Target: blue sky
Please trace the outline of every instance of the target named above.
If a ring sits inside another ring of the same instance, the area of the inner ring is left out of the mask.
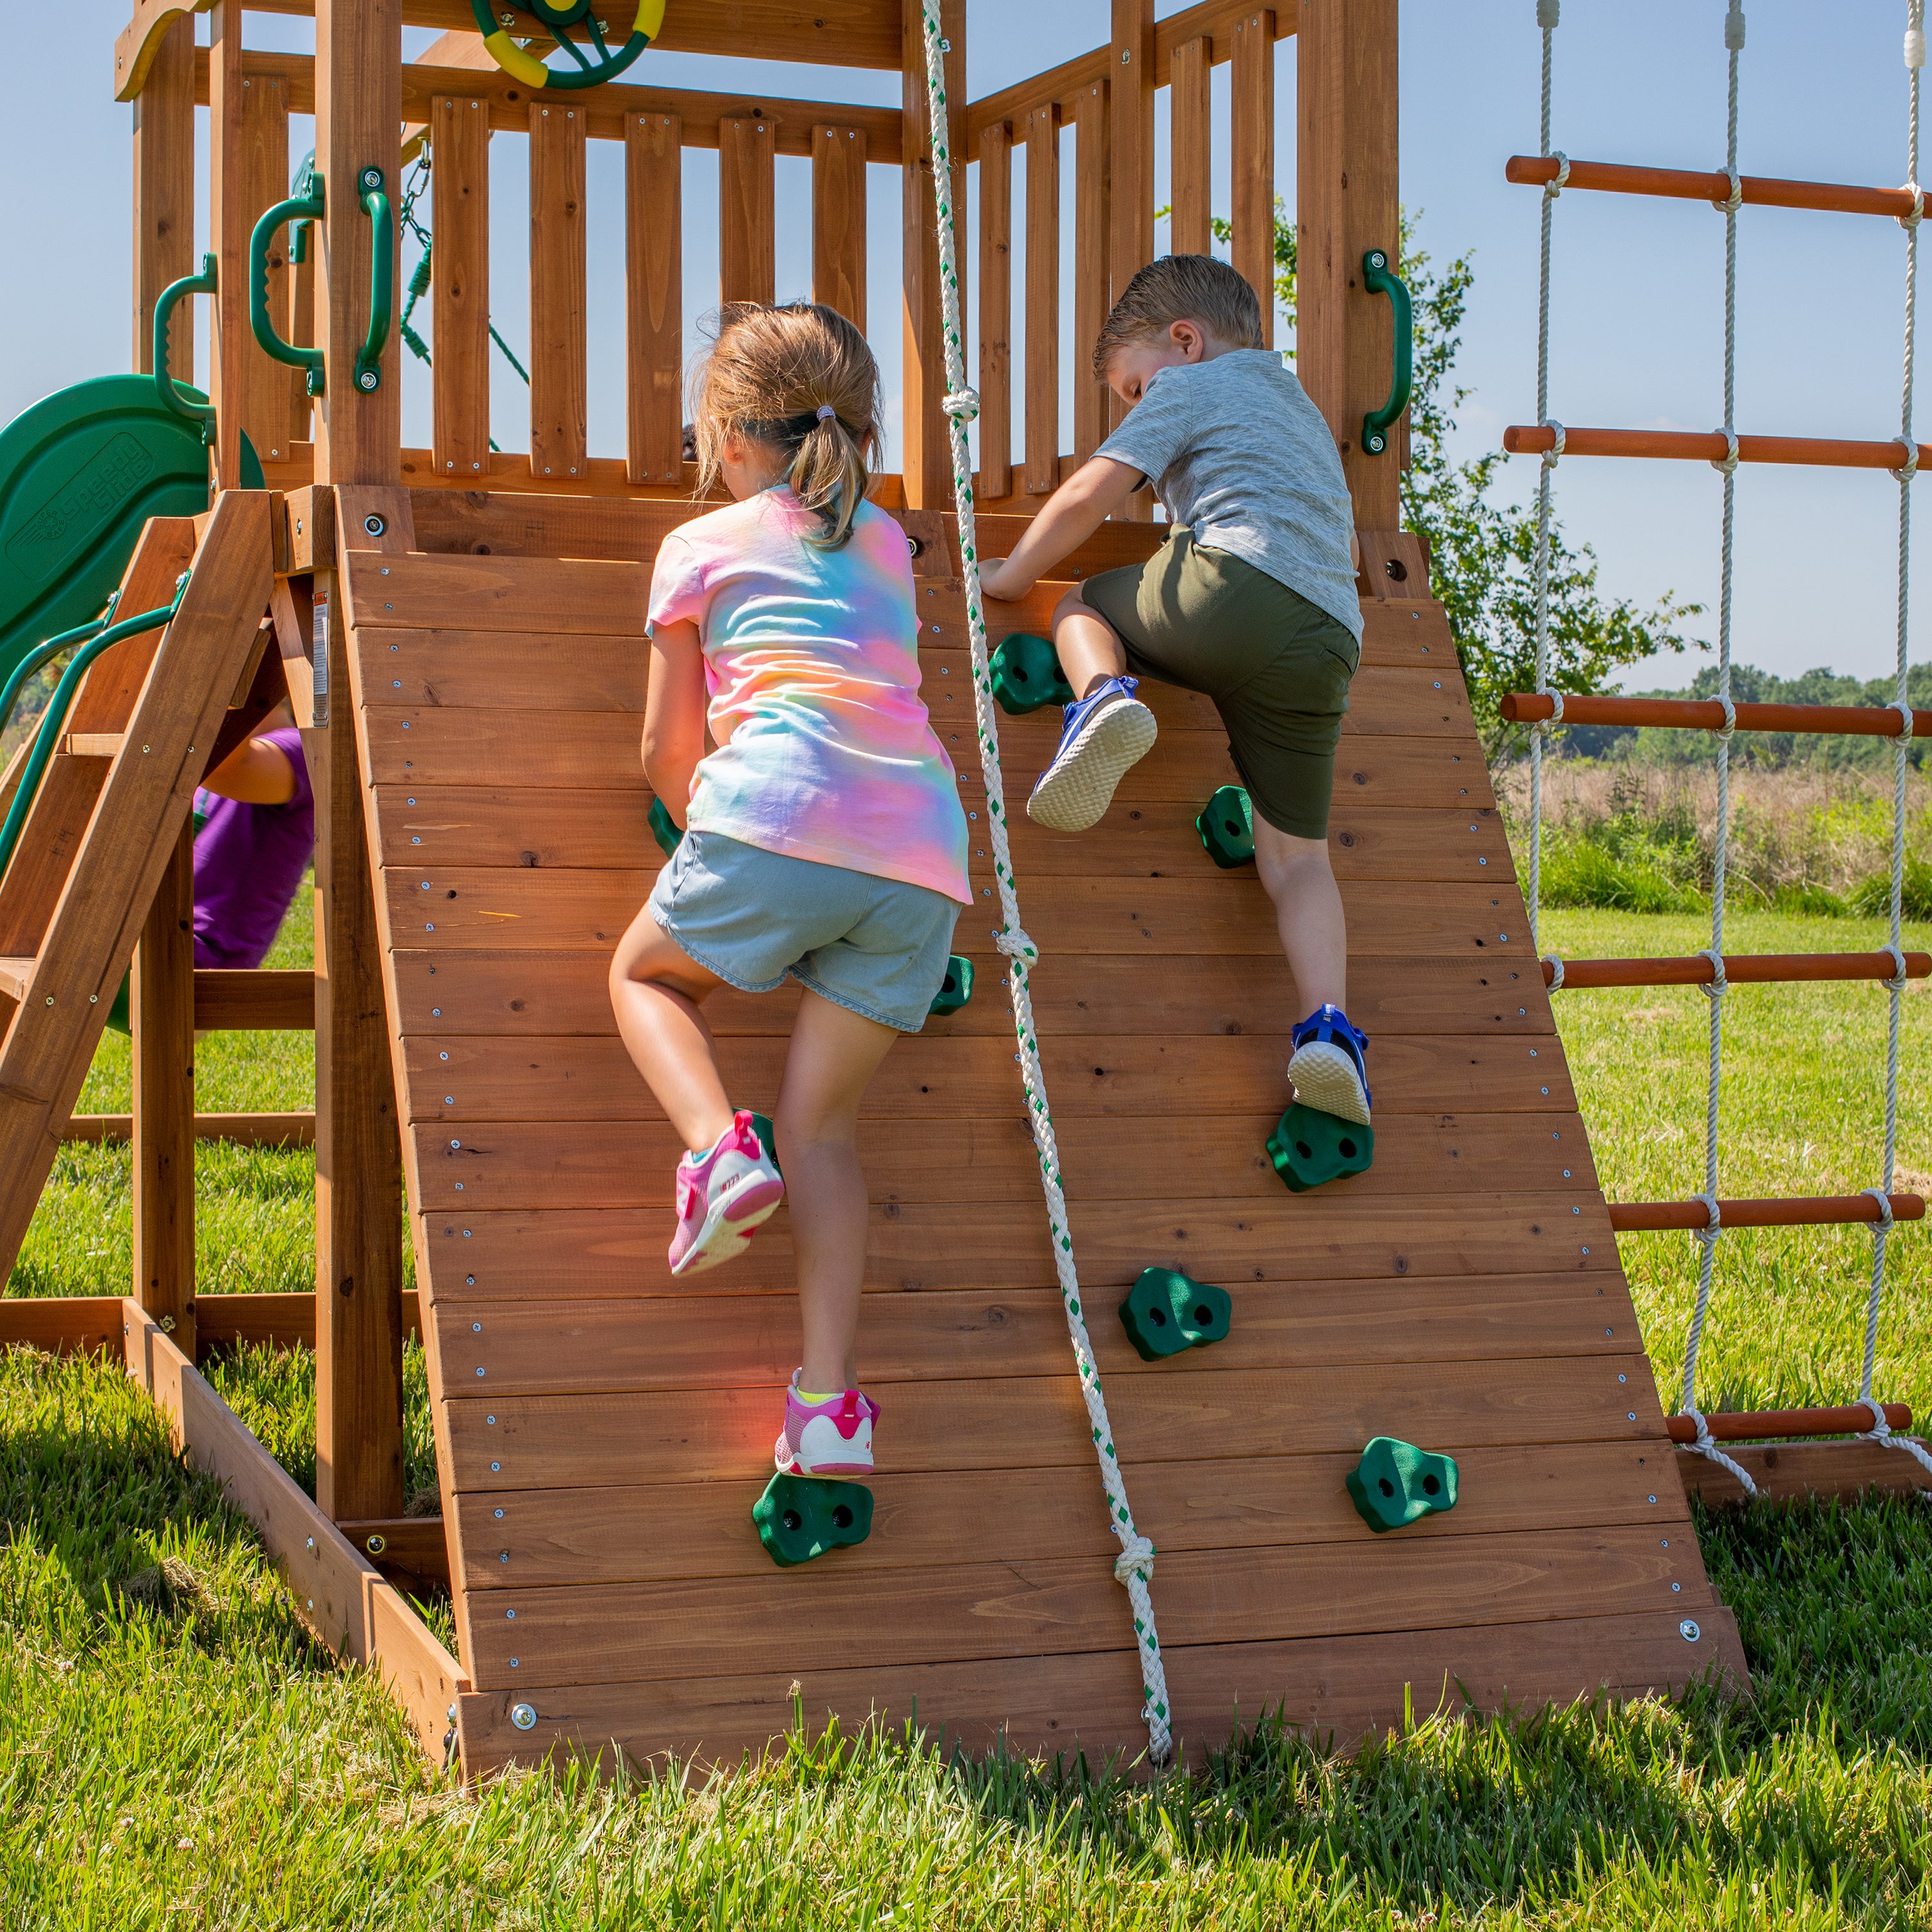
[[[1458,374],[1473,392],[1461,418],[1468,452],[1495,446],[1503,424],[1534,417],[1538,195],[1503,182],[1506,158],[1536,148],[1539,40],[1529,0],[1406,0],[1402,26],[1403,195],[1437,261],[1472,250],[1476,278]],[[0,218],[0,242],[16,269],[0,289],[0,421],[64,383],[128,366],[128,109],[111,100],[111,42],[127,16],[126,0],[64,0],[64,45],[86,56],[61,87],[17,88],[0,126],[0,165],[17,187]],[[1723,219],[1705,205],[1571,193],[1558,206],[1551,412],[1569,424],[1712,428],[1721,412]],[[1880,438],[1897,434],[1904,238],[1889,220],[1748,208],[1741,218],[1737,425],[1743,430]],[[1736,655],[1786,674],[1819,663],[1869,676],[1889,671],[1894,644],[1897,488],[1883,474],[1748,468],[1739,472]],[[1906,176],[1904,0],[1857,0],[1826,10],[1793,0],[1750,0],[1740,123],[1744,172],[1893,185]],[[1574,157],[1709,169],[1724,149],[1724,0],[1567,0],[1557,39],[1555,142]],[[1704,465],[1570,460],[1558,472],[1558,508],[1570,537],[1596,546],[1607,588],[1646,603],[1666,590],[1716,604],[1719,478]],[[969,0],[968,89],[975,97],[1043,69],[1106,38],[1106,0]],[[610,144],[591,144],[592,449],[615,454],[622,438],[621,185]],[[720,89],[896,104],[898,77],[652,53],[633,76]],[[495,318],[513,344],[524,340],[522,144],[500,137],[494,162]],[[888,388],[896,393],[897,173],[874,169],[871,196],[872,311]],[[716,157],[687,155],[686,282],[692,325],[716,298]],[[779,294],[807,292],[810,274],[807,164],[780,158]],[[1292,41],[1280,54],[1277,171],[1291,202],[1294,131]],[[500,442],[524,447],[521,385],[500,368],[493,403]],[[250,14],[250,44],[308,50],[310,22]],[[428,442],[428,374],[405,358],[405,434]],[[1226,208],[1226,67],[1216,70],[1218,209]],[[1534,490],[1532,458],[1504,466],[1505,494]],[[1915,598],[1916,637],[1932,621],[1931,588]],[[1165,95],[1157,116],[1159,192],[1165,194]],[[1682,681],[1675,662],[1630,682]],[[303,121],[292,137],[298,157],[311,139]],[[410,53],[432,36],[411,29]]]

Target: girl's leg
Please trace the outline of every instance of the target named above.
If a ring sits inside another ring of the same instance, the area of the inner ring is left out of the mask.
[[[1065,593],[1056,608],[1054,620],[1054,642],[1062,670],[1077,698],[1084,698],[1095,683],[1126,674],[1126,658],[1121,640],[1110,624],[1083,602],[1078,587]]]
[[[730,1125],[734,1114],[717,1068],[712,1034],[699,1005],[723,981],[687,956],[656,922],[647,905],[640,911],[619,944],[609,972],[610,992],[619,1030],[630,1055],[688,1148],[700,1152],[712,1146]]]
[[[807,989],[794,1024],[774,1123],[790,1209],[803,1331],[801,1390],[820,1395],[856,1386],[856,1340],[868,1230],[868,1192],[856,1148],[856,1123],[865,1089],[896,1037],[896,1032]]]
[[[1279,936],[1297,983],[1299,1004],[1306,1010],[1329,1004],[1346,1009],[1346,934],[1343,909],[1324,841],[1300,838],[1282,832],[1256,813],[1253,822],[1257,869],[1275,908]]]

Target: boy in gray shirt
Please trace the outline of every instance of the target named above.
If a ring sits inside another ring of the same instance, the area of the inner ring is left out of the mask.
[[[1055,610],[1053,642],[1076,701],[1066,708],[1061,745],[1029,799],[1029,816],[1054,830],[1083,831],[1099,822],[1124,772],[1150,749],[1157,734],[1153,712],[1134,694],[1143,675],[1203,693],[1214,700],[1252,808],[1256,862],[1300,996],[1315,1010],[1293,1028],[1289,1076],[1304,1105],[1367,1125],[1366,1039],[1346,1018],[1346,921],[1326,848],[1334,760],[1363,630],[1352,562],[1352,508],[1331,432],[1279,354],[1262,348],[1260,307],[1248,282],[1229,266],[1204,256],[1169,256],[1142,268],[1115,307],[1096,344],[1093,368],[1131,407],[1123,424],[1039,512],[1009,559],[984,569],[985,595],[1015,601],[1149,482],[1172,520],[1168,540],[1147,564],[1101,573],[1067,593]]]

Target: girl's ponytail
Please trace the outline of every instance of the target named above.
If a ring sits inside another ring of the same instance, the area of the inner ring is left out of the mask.
[[[819,514],[826,524],[825,534],[814,540],[830,548],[841,548],[849,538],[851,524],[869,484],[868,472],[861,451],[830,403],[819,405],[812,427],[800,442],[790,471],[790,484],[802,506]]]

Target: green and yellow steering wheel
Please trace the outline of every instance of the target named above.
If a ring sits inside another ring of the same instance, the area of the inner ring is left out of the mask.
[[[572,89],[590,87],[620,76],[638,58],[660,32],[668,0],[640,0],[629,38],[614,50],[605,39],[606,22],[596,16],[606,0],[566,0],[561,5],[550,0],[514,0],[514,5],[485,0],[471,0],[474,16],[488,51],[500,68],[531,88]],[[577,62],[577,68],[551,68],[518,44],[512,37],[516,14],[527,14]],[[587,29],[588,49],[565,31],[580,24]]]

